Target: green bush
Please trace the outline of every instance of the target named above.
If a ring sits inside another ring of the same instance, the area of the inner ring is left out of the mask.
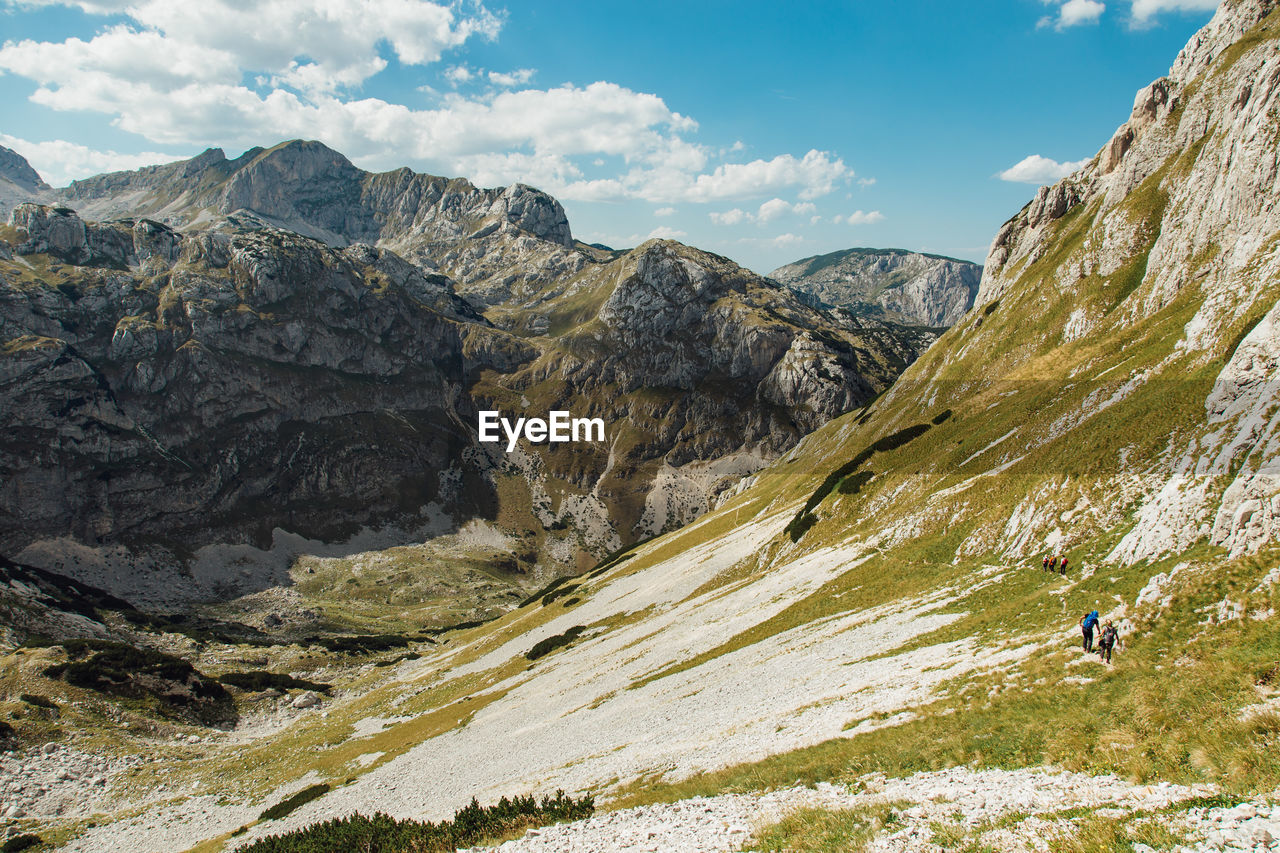
[[[43,840],[40,836],[28,833],[15,836],[8,839],[0,849],[0,853],[18,853],[25,851],[42,844]]]
[[[839,488],[840,494],[855,494],[859,493],[862,487],[874,477],[874,472],[865,470],[857,472],[841,481]]]
[[[23,693],[19,697],[21,701],[34,706],[52,710],[57,710],[59,706],[48,698],[40,695]]]
[[[60,642],[69,657],[68,662],[47,667],[43,674],[78,687],[118,697],[147,701],[161,714],[191,716],[205,723],[234,718],[234,706],[229,695],[217,681],[201,673],[185,660],[154,650],[111,641],[78,639]]]
[[[542,606],[546,606],[552,603],[558,599],[573,592],[579,588],[580,584],[569,584],[560,587],[553,591],[543,596],[541,600]]]
[[[398,820],[380,812],[368,817],[357,814],[320,823],[289,833],[265,838],[239,849],[240,853],[331,853],[335,851],[360,851],[364,853],[441,853],[550,823],[585,819],[594,813],[594,798],[588,794],[577,800],[558,790],[554,797],[543,797],[540,803],[534,796],[503,798],[494,806],[481,807],[476,800],[456,812],[453,819],[439,823]]]
[[[312,682],[287,675],[263,670],[241,672],[231,672],[218,677],[219,683],[231,685],[246,691],[261,691],[271,689],[286,691],[290,689],[301,689],[327,693],[332,689],[330,684]]]
[[[330,785],[321,783],[307,787],[286,799],[262,812],[259,818],[261,820],[273,820],[285,817],[301,806],[318,798],[330,790]]]
[[[524,607],[529,605],[551,593],[566,582],[570,580],[572,576],[562,576],[555,579],[545,586],[522,601],[519,607]]]
[[[905,428],[888,436],[882,437],[860,452],[852,459],[830,473],[812,494],[804,506],[786,527],[785,531],[794,543],[818,521],[813,511],[840,483],[856,471],[877,452],[887,452],[903,446],[928,431],[933,424],[923,423]]]
[[[334,653],[369,653],[407,647],[414,640],[404,635],[388,634],[379,635],[363,635],[317,638],[311,641],[315,642]]]
[[[586,626],[573,626],[561,634],[546,638],[540,641],[525,653],[525,657],[533,662],[558,648],[568,645],[586,630]]]

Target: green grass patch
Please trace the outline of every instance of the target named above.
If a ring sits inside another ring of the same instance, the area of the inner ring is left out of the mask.
[[[760,829],[753,838],[750,848],[771,853],[789,853],[793,851],[808,853],[855,853],[862,850],[883,830],[896,828],[899,821],[897,811],[899,804],[878,803],[862,807],[842,810],[827,810],[815,808],[800,809],[788,815],[778,822]]]

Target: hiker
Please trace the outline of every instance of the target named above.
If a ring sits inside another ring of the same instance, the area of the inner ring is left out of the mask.
[[[1093,632],[1099,621],[1099,615],[1096,610],[1092,610],[1080,619],[1079,623],[1082,629],[1084,651],[1090,654],[1093,650]]]
[[[1042,561],[1042,569],[1048,572],[1049,568],[1049,556],[1046,555]]]
[[[1064,555],[1061,559],[1059,566],[1059,573],[1064,576],[1066,575],[1067,569],[1068,558]]]
[[[1113,625],[1111,621],[1108,621],[1103,628],[1099,637],[1098,644],[1098,651],[1101,662],[1102,661],[1110,665],[1112,653],[1118,637],[1117,629]]]
[[[1056,569],[1057,555],[1048,557],[1048,570],[1053,573]]]

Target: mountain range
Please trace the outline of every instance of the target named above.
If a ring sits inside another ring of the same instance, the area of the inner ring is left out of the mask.
[[[614,549],[688,522],[815,427],[872,399],[934,340],[938,332],[811,305],[794,292],[714,255],[668,241],[651,241],[629,251],[604,250],[574,241],[560,203],[522,184],[493,191],[408,170],[368,174],[320,143],[295,141],[228,160],[216,149],[188,161],[92,178],[52,191],[12,151],[5,155],[11,186],[39,200],[16,204],[0,237],[0,313],[5,318],[0,505],[0,548],[30,564],[92,582],[143,606],[173,608],[195,600],[222,600],[286,583],[297,554],[337,555],[461,534],[453,549],[489,561],[503,581],[476,605],[482,609],[523,597],[522,585],[588,567]],[[607,442],[585,448],[535,444],[508,455],[476,442],[477,412],[490,409],[515,413],[560,410],[609,423]],[[453,588],[447,599],[464,600],[473,590]]]
[[[418,553],[396,548],[329,560],[307,553],[294,562],[294,595],[330,584],[367,607],[359,634],[301,636],[284,626],[233,625],[242,610],[207,608],[198,624],[141,612],[105,591],[22,561],[0,563],[9,636],[3,709],[24,764],[6,819],[77,849],[315,849],[367,815],[397,833],[530,791],[594,795],[603,815],[513,838],[506,849],[723,849],[1216,850],[1273,848],[1280,756],[1280,567],[1280,416],[1280,202],[1276,149],[1280,93],[1280,14],[1273,0],[1227,0],[1079,171],[1043,188],[994,235],[973,306],[879,394],[822,419],[687,525],[630,545],[481,619],[446,626],[423,618],[396,635]],[[749,339],[757,317],[844,318],[725,260],[665,241],[597,262],[625,273],[571,330],[643,353],[635,322],[678,315],[689,328],[728,297]],[[79,259],[128,240],[134,258],[166,244],[158,223],[86,225],[69,211],[18,206],[4,275],[39,271],[22,298],[31,318],[64,316],[69,295],[43,279],[73,265],[30,241],[43,232],[87,236],[56,244]],[[237,213],[177,241],[185,259],[226,239],[227,266],[191,259],[191,272],[245,297],[220,313],[182,297],[193,336],[209,316],[257,330],[276,303],[251,301],[280,278],[249,275],[255,245],[287,234]],[[503,373],[493,344],[479,372],[509,378],[566,352],[575,333],[518,334],[444,284],[386,291],[388,335],[399,329],[401,300],[433,301],[433,322],[539,352]],[[287,237],[332,273],[333,289],[359,297],[373,267],[363,246],[334,247],[294,233]],[[40,375],[83,377],[63,405],[97,387],[63,335],[12,347],[12,359],[47,359]],[[29,640],[41,614],[58,614],[60,630],[126,642],[134,658],[117,646]],[[1112,661],[1082,647],[1081,618],[1093,612],[1121,636]],[[132,261],[95,268],[122,293],[139,293]],[[646,364],[677,378],[695,361],[673,349]],[[79,439],[71,435],[23,451],[34,459]],[[110,684],[90,680],[93,663],[112,666]],[[278,368],[257,352],[239,370]],[[77,281],[68,288],[82,302],[98,291]],[[146,434],[121,426],[141,455]],[[115,416],[100,390],[98,424]],[[143,676],[168,671],[164,691]]]

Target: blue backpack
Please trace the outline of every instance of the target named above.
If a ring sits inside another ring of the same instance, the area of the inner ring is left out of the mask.
[[[1093,629],[1099,622],[1099,613],[1095,610],[1089,613],[1085,618],[1082,625],[1084,629],[1089,630]]]

